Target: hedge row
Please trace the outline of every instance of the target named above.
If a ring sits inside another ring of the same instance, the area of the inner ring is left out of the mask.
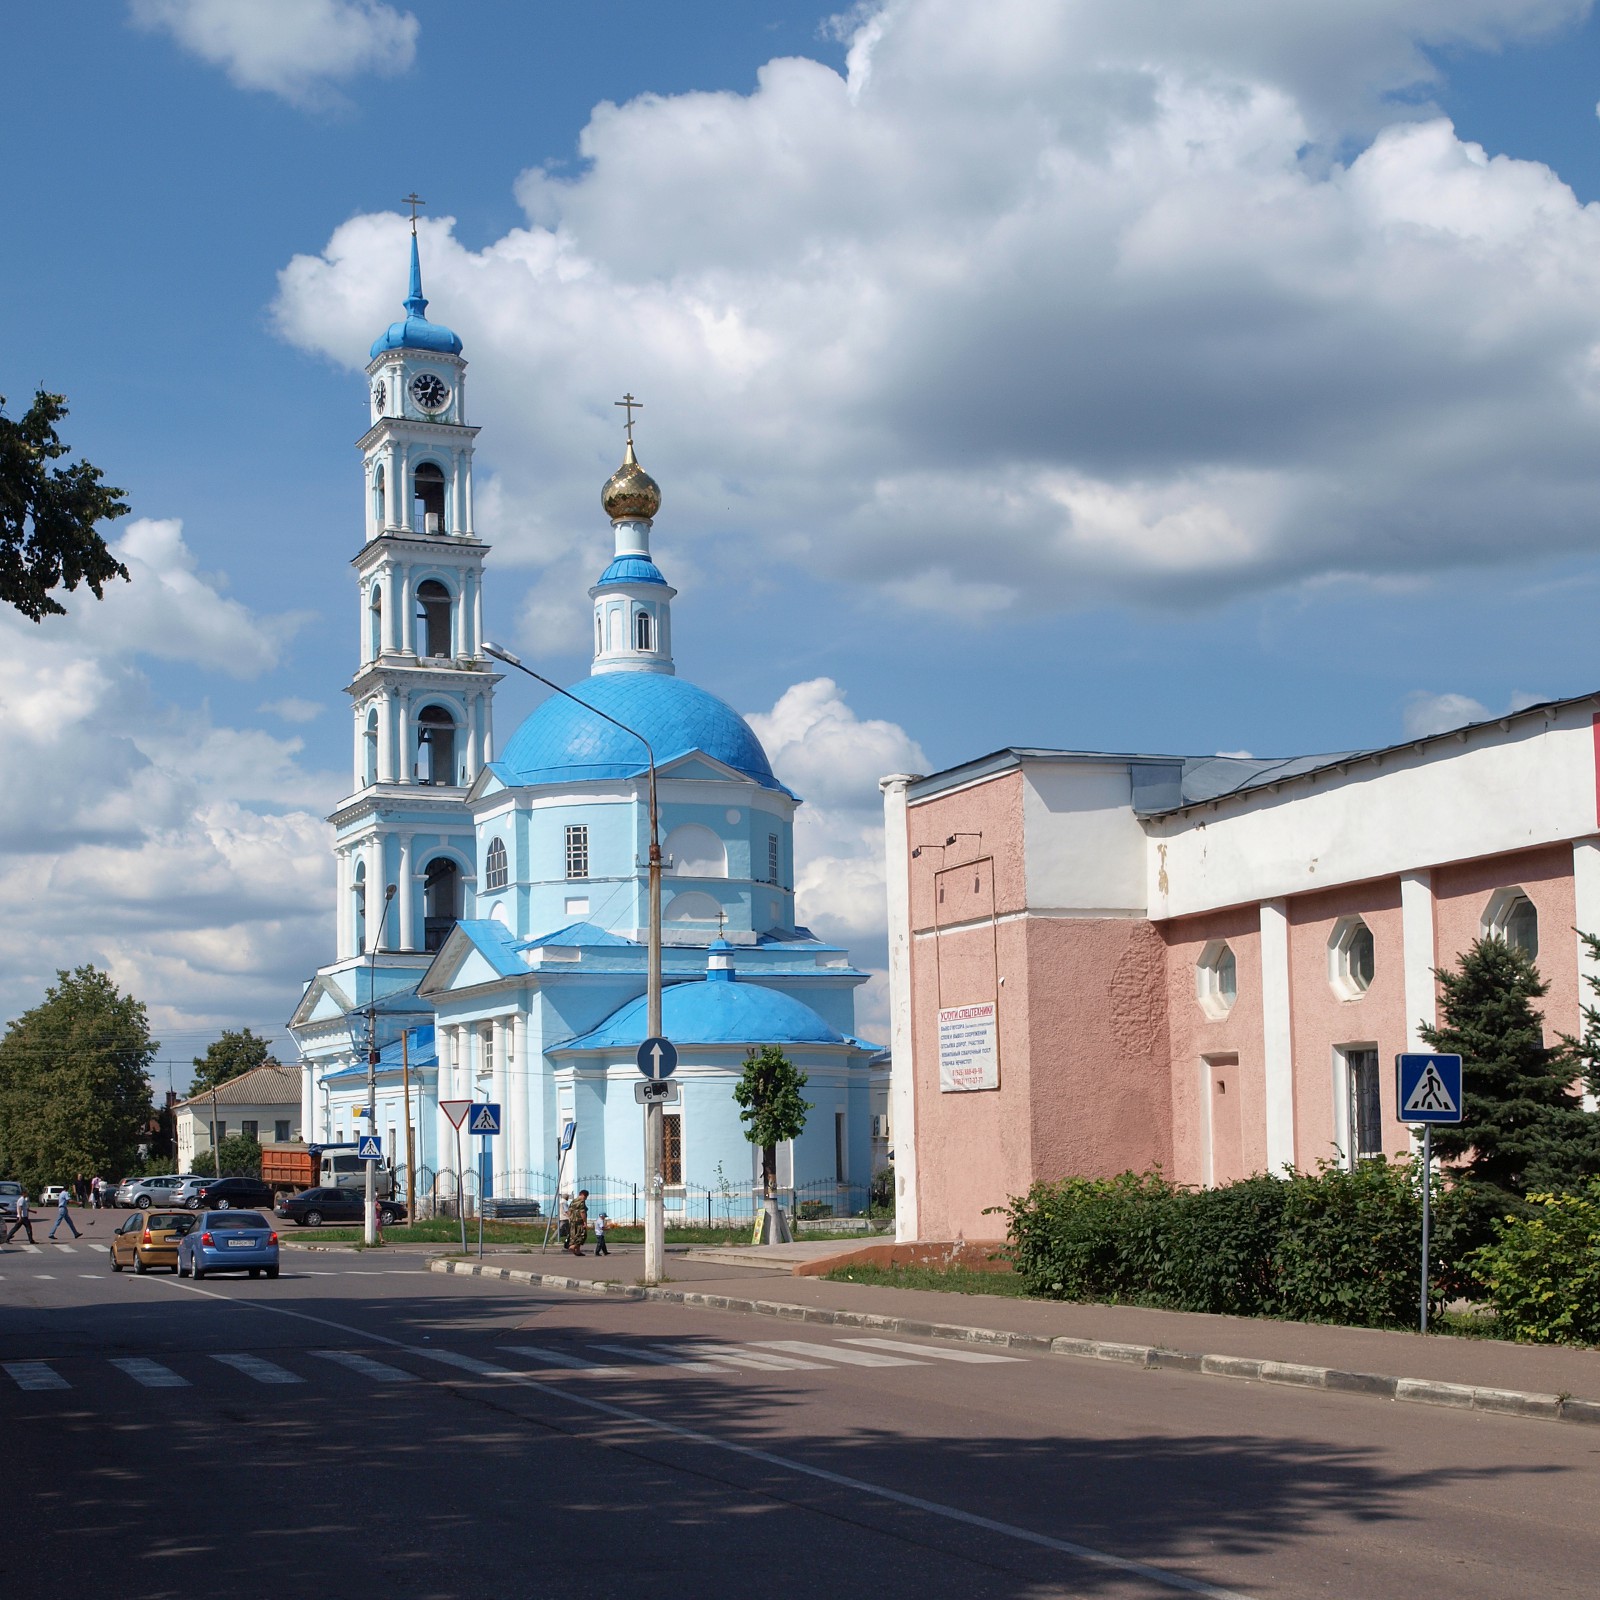
[[[1351,1171],[1329,1165],[1312,1175],[1257,1177],[1213,1189],[1189,1190],[1173,1186],[1157,1172],[1038,1185],[1006,1207],[1012,1261],[1033,1294],[1061,1299],[1141,1304],[1186,1311],[1278,1317],[1371,1326],[1407,1326],[1417,1321],[1421,1220],[1419,1181],[1409,1161],[1372,1160]],[[1443,1254],[1451,1256],[1450,1236],[1460,1227],[1440,1195]],[[1438,1289],[1441,1295],[1455,1291],[1459,1274],[1448,1259]]]
[[[1525,1213],[1495,1221],[1493,1242],[1478,1251],[1472,1260],[1499,1318],[1501,1331],[1513,1339],[1574,1344],[1600,1344],[1600,1179],[1591,1179],[1574,1193],[1530,1196]]]

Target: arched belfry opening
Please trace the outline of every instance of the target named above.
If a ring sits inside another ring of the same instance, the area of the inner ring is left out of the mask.
[[[382,588],[380,583],[375,582],[371,585],[369,611],[369,641],[368,658],[375,661],[382,655],[384,647],[383,634],[383,619]]]
[[[449,785],[461,781],[457,773],[457,725],[450,711],[442,706],[432,705],[423,709],[418,718],[416,777],[423,783]]]
[[[364,861],[356,865],[352,886],[352,923],[355,953],[365,952],[367,941],[366,918],[366,869]]]
[[[445,532],[445,480],[442,470],[432,462],[425,462],[418,465],[414,473],[414,531],[437,534]]]
[[[461,915],[462,878],[457,862],[448,857],[438,857],[427,864],[424,874],[424,947],[429,952],[438,952]]]
[[[447,657],[453,655],[452,638],[452,597],[444,585],[436,580],[426,580],[417,589],[420,655],[429,658]]]
[[[378,749],[379,743],[378,720],[378,712],[375,706],[368,714],[363,734],[363,771],[366,785],[370,786],[378,783]]]

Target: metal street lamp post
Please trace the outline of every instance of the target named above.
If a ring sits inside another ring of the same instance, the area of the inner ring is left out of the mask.
[[[651,744],[644,735],[528,667],[516,656],[498,645],[485,641],[481,647],[488,655],[515,668],[636,739],[645,747],[648,763],[649,848],[648,855],[647,1026],[647,1037],[662,1037],[661,856],[657,794],[657,771]],[[664,1266],[664,1204],[661,1166],[663,1143],[663,1108],[658,1101],[645,1106],[645,1283],[651,1285],[661,1282]]]
[[[386,885],[383,909],[369,955],[368,1052],[367,1093],[367,1133],[373,1135],[376,1125],[376,1070],[379,1057],[376,1035],[375,961],[382,939],[388,911],[396,893],[396,885]],[[377,1243],[375,1163],[370,1161],[366,1163],[365,1182],[364,1238],[366,1245],[373,1246]]]

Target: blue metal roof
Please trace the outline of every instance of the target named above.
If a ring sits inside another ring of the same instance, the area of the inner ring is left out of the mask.
[[[524,975],[528,969],[517,953],[519,942],[506,925],[494,919],[459,920],[456,927],[501,977]]]
[[[437,1065],[435,1026],[430,1023],[406,1029],[407,1046],[403,1060],[401,1039],[397,1038],[381,1048],[376,1070],[377,1077],[391,1072],[400,1072],[407,1066],[414,1071],[431,1068]],[[320,1081],[324,1083],[357,1078],[364,1080],[368,1070],[364,1055],[361,1060],[323,1075]]]
[[[493,769],[510,785],[554,784],[633,777],[648,771],[648,761],[639,739],[582,708],[589,704],[640,733],[651,744],[658,767],[698,751],[771,789],[789,793],[774,775],[762,746],[745,720],[721,699],[684,680],[659,673],[622,671],[592,676],[568,691],[581,703],[553,694],[526,719],[508,741]]]
[[[429,321],[424,315],[428,302],[422,292],[417,236],[413,233],[411,241],[410,280],[408,296],[403,305],[408,315],[402,320],[394,323],[371,345],[370,358],[375,358],[389,350],[402,349],[418,349],[460,355],[463,343],[454,332],[440,324]]]
[[[544,946],[567,947],[616,947],[639,948],[638,942],[621,936],[587,922],[577,922],[538,938],[525,941],[520,948],[533,950]]]
[[[845,1045],[851,1043],[813,1009],[794,997],[762,985],[737,980],[731,972],[712,970],[704,981],[673,984],[662,991],[662,1034],[678,1045]],[[646,997],[641,996],[621,1007],[591,1032],[551,1049],[548,1053],[636,1046],[646,1037]]]
[[[596,588],[613,583],[642,583],[666,586],[666,580],[656,564],[647,557],[633,554],[616,557],[600,576]]]

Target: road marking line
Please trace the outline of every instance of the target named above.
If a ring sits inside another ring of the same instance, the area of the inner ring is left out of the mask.
[[[51,1274],[42,1274],[34,1274],[37,1281],[55,1281],[55,1275]]]
[[[585,1371],[594,1374],[610,1375],[625,1372],[625,1368],[597,1363],[584,1358],[544,1348],[523,1345],[498,1346],[503,1351],[525,1355],[537,1361],[560,1368]]]
[[[318,1350],[310,1353],[333,1362],[374,1381],[393,1383],[417,1381],[416,1376],[409,1372],[354,1352],[335,1350]]]
[[[144,1358],[113,1358],[110,1363],[124,1372],[145,1387],[158,1388],[189,1387],[188,1381],[170,1369],[152,1360]]]
[[[943,1360],[973,1364],[1017,1362],[1024,1358],[960,1349],[935,1347],[880,1338],[864,1337],[841,1340],[846,1344],[890,1351],[908,1353]]]
[[[735,1351],[715,1345],[704,1352],[715,1361],[730,1363],[738,1367],[769,1371],[788,1370],[822,1370],[821,1364],[769,1352]]]
[[[594,1348],[625,1356],[637,1361],[689,1370],[718,1373],[730,1370],[727,1366],[714,1361],[687,1357],[674,1350],[652,1350],[631,1346],[600,1343],[594,1343]]]
[[[43,1253],[40,1246],[32,1242],[28,1242],[20,1247],[26,1252],[38,1254]]]
[[[302,1378],[271,1362],[252,1355],[212,1355],[213,1360],[232,1367],[258,1382],[266,1384],[299,1384],[305,1382]]]
[[[513,1372],[451,1353],[411,1345],[390,1336],[261,1301],[238,1301],[212,1290],[164,1277],[139,1280],[166,1285],[246,1310],[275,1314],[327,1327],[369,1343],[378,1342],[411,1355],[515,1380],[546,1397],[666,1435],[838,1486],[854,1493],[915,1509],[943,1519],[1070,1556],[1106,1570],[1140,1577],[1163,1587],[1210,1600],[1251,1600],[1246,1596],[1173,1571],[967,1511],[672,1423],[650,1414],[547,1383],[532,1374]]]
[[[52,1240],[47,1242],[54,1243],[56,1250],[64,1253],[76,1253],[75,1246],[64,1242],[58,1243]]]
[[[20,1361],[0,1364],[21,1389],[29,1391],[57,1390],[68,1389],[72,1386],[43,1361]]]
[[[80,1278],[98,1280],[101,1276],[101,1274],[95,1273],[79,1273]]]
[[[756,1348],[768,1348],[823,1360],[865,1367],[915,1366],[922,1363],[899,1356],[893,1356],[843,1348],[839,1346],[805,1341],[756,1341]]]

